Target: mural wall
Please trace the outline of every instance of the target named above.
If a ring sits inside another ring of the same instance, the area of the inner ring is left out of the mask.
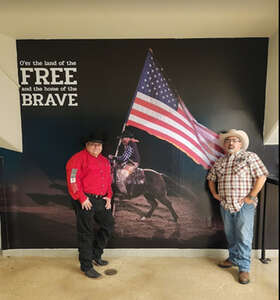
[[[249,150],[257,153],[265,161],[274,159],[267,157],[262,138],[264,113],[267,52],[268,40],[264,37],[243,39],[119,40],[17,40],[17,48],[23,135],[23,154],[0,149],[0,155],[3,159],[1,209],[3,218],[2,239],[3,248],[57,248],[76,247],[75,217],[67,193],[65,175],[65,164],[72,155],[82,149],[81,138],[93,131],[103,131],[108,137],[103,152],[106,156],[115,153],[121,132],[133,100],[148,49],[152,49],[185,105],[197,121],[216,133],[232,128],[245,130],[250,138]],[[217,202],[211,198],[206,185],[207,170],[173,145],[138,128],[129,127],[139,141],[138,146],[141,158],[140,167],[158,172],[164,176],[168,198],[179,219],[175,218],[167,204],[157,199],[155,208],[151,216],[147,215],[153,204],[141,194],[125,199],[114,197],[115,234],[108,247],[117,248],[173,247],[180,248],[225,248],[226,244]]]

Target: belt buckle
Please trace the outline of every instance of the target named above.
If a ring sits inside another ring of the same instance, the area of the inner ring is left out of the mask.
[[[92,194],[90,194],[91,197],[95,199],[103,199],[104,196],[100,195]]]

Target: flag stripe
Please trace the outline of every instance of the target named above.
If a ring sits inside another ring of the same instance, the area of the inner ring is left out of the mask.
[[[183,103],[182,104],[182,109],[194,123],[194,125],[197,130],[200,134],[204,136],[207,141],[212,141],[212,143],[214,143],[216,151],[224,153],[223,152],[223,150],[220,145],[219,140],[219,135],[209,129],[203,125],[197,122]]]
[[[186,120],[183,115],[176,111],[172,109],[170,111],[170,107],[155,99],[151,97],[144,95],[144,98],[142,93],[137,93],[137,97],[134,102],[132,109],[131,114],[135,114],[136,110],[143,113],[141,116],[143,118],[151,121],[173,130],[170,125],[174,127],[174,131],[175,131],[179,134],[188,136],[188,140],[194,144],[205,156],[209,156],[209,160],[215,160],[217,153],[215,149],[211,149],[211,145],[207,145],[207,141],[203,138],[204,143],[200,142],[194,129],[190,127],[191,123]],[[140,99],[139,97],[143,97],[145,100]],[[164,122],[167,124],[160,123],[160,121]],[[156,105],[159,104],[160,108]],[[178,132],[179,129],[182,133]],[[156,119],[151,119],[150,117],[154,118]],[[147,115],[145,118],[144,114]]]
[[[148,114],[141,112],[141,108],[137,108],[133,109],[132,108],[131,115],[136,116],[144,120],[146,120],[152,123],[160,126],[167,129],[171,132],[177,133],[180,136],[187,140],[191,143],[193,144],[193,146],[201,150],[202,155],[204,156],[203,152],[200,146],[196,140],[196,138],[194,135],[193,138],[188,135],[188,131],[187,131],[183,128],[178,129],[175,123],[175,127],[154,117],[149,114]],[[212,156],[212,159],[214,159],[214,156]]]
[[[163,110],[161,110],[160,114],[157,110],[157,107],[153,105],[149,105],[149,103],[143,101],[140,105],[139,102],[140,99],[136,99],[135,103],[132,108],[133,109],[137,111],[141,112],[155,118],[156,119],[160,121],[165,122],[181,130],[182,131],[188,130],[189,134],[192,139],[196,139],[196,137],[192,128],[187,125],[184,124],[181,120],[176,118],[176,116],[172,115],[167,112],[167,113]]]
[[[218,145],[214,142],[213,143],[213,139],[211,140],[208,139],[208,137],[203,135],[204,133],[205,132],[201,132],[198,128],[197,132],[200,139],[204,143],[205,147],[207,147],[212,151],[215,156],[219,156],[223,151],[223,149]]]
[[[195,120],[193,120],[198,131],[199,132],[202,134],[207,141],[211,141],[213,144],[215,148],[218,152],[223,152],[223,150],[220,144],[219,139],[219,135],[215,133],[211,133],[209,129],[199,123]]]
[[[144,66],[137,87],[136,94],[126,124],[144,130],[149,133],[172,144],[192,158],[196,163],[200,164],[205,168],[209,168],[215,160],[223,154],[223,151],[219,144],[218,135],[214,132],[197,122],[188,110],[184,103],[176,92],[170,85],[170,81],[165,75],[163,69],[158,62],[153,56],[152,51],[148,51]]]
[[[137,92],[136,97],[134,102],[142,105],[152,109],[160,113],[162,113],[166,116],[168,116],[173,119],[173,116],[177,117],[176,121],[179,122],[177,123],[182,122],[182,124],[185,124],[194,132],[191,122],[178,112],[171,108],[169,106],[154,98],[146,95],[140,92]]]
[[[146,109],[148,108],[144,108],[137,104],[134,104],[131,111],[131,116],[136,116],[142,119],[143,123],[145,119],[151,123],[156,124],[162,127],[163,128],[169,129],[170,132],[173,132],[182,137],[188,141],[193,144],[193,146],[197,148],[197,151],[199,151],[203,157],[208,156],[209,156],[209,160],[215,160],[215,155],[213,155],[212,150],[209,149],[208,154],[209,155],[205,155],[205,152],[201,147],[195,135],[194,135],[185,128],[179,124],[168,118],[161,118],[161,119],[151,110]]]
[[[216,144],[211,141],[213,140],[208,140],[207,137],[204,136],[204,132],[196,128],[197,129],[196,131],[197,137],[203,149],[204,149],[208,152],[212,153],[215,156],[220,156],[218,155],[222,152],[221,151]]]
[[[139,98],[136,98],[134,103],[133,106],[134,109],[138,109],[144,112],[144,110],[148,112],[149,110],[152,111],[153,115],[158,117],[158,119],[167,119],[168,117],[168,121],[176,123],[181,126],[185,127],[191,134],[192,132],[194,139],[195,137],[195,133],[192,127],[190,122],[185,121],[179,113],[173,110],[173,112],[165,109],[166,108],[162,108],[158,107],[156,102],[160,102],[155,99],[147,100],[143,100]],[[152,101],[153,103],[149,102]],[[168,105],[167,108],[169,108]]]
[[[139,124],[145,124],[146,127],[151,129],[159,133],[163,133],[164,136],[173,141],[173,143],[177,143],[180,144],[180,148],[182,148],[182,145],[186,145],[187,149],[191,149],[194,153],[208,164],[210,163],[209,159],[205,156],[205,154],[198,149],[189,141],[180,135],[170,130],[165,127],[158,125],[145,119],[139,118],[139,117],[132,114],[131,114],[129,118],[129,120],[131,120]]]
[[[165,134],[160,131],[158,131],[146,126],[141,123],[136,122],[130,119],[127,123],[127,126],[133,126],[140,129],[145,131],[152,135],[153,135],[168,142],[172,144],[183,152],[190,156],[196,163],[200,164],[206,169],[208,169],[210,165],[211,164],[207,163],[202,159],[195,153],[185,145],[181,143],[169,136]]]
[[[193,124],[193,126],[196,130],[199,139],[203,139],[204,143],[204,144],[208,145],[208,147],[213,150],[215,154],[218,158],[223,153],[223,149],[220,147],[219,140],[219,135],[209,129],[195,120],[189,111],[186,107],[184,103],[182,103],[182,109],[184,113],[188,116]]]
[[[210,130],[206,127],[203,125],[199,123],[193,118],[193,119],[197,126],[201,128],[201,131],[202,129],[205,133],[206,134],[208,135],[210,139],[219,139],[219,135],[214,132]]]

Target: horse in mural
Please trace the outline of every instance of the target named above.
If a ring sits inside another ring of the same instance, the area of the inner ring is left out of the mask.
[[[151,169],[145,169],[137,168],[135,172],[130,175],[125,182],[128,194],[128,196],[124,196],[120,193],[117,193],[119,199],[129,199],[143,195],[147,200],[150,206],[149,210],[141,219],[151,218],[155,210],[158,206],[159,202],[163,204],[169,211],[173,218],[174,222],[177,222],[178,216],[174,209],[170,200],[167,195],[167,182],[172,181],[174,186],[174,181],[166,175]],[[119,167],[117,163],[112,160],[110,160],[112,168],[111,167],[112,172],[113,184],[114,188],[117,189],[116,178],[116,172]]]

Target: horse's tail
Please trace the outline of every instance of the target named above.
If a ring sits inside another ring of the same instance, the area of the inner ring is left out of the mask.
[[[167,175],[163,173],[161,173],[161,175],[165,181],[166,182],[167,190],[168,194],[172,195],[181,196],[186,196],[189,198],[193,199],[193,200],[197,198],[197,197],[193,191],[189,188],[178,183],[170,177]]]

